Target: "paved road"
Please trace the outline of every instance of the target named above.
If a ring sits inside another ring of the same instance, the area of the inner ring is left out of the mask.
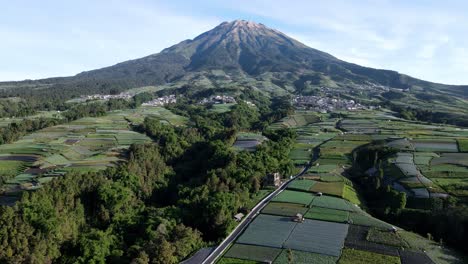
[[[201,264],[210,264],[215,262],[222,254],[225,249],[233,242],[237,239],[237,238],[252,221],[259,212],[277,195],[281,192],[286,189],[288,183],[289,183],[296,178],[304,174],[308,170],[309,166],[306,166],[301,172],[282,184],[278,188],[263,199],[246,215],[241,223],[219,244],[216,248]],[[311,163],[318,158],[318,151],[314,148],[314,154]]]

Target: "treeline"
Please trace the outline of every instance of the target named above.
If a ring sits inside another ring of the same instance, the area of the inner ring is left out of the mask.
[[[20,121],[13,122],[7,126],[0,129],[0,145],[3,144],[11,143],[19,139],[26,134],[31,133],[44,128],[70,122],[85,117],[96,117],[105,115],[109,111],[120,109],[133,108],[137,106],[134,100],[128,101],[120,99],[112,99],[106,102],[94,102],[83,104],[78,104],[72,105],[65,111],[61,113],[63,118],[48,118],[28,119],[26,118]]]
[[[31,115],[35,114],[35,110],[28,104],[23,100],[19,99],[3,99],[1,100],[0,101],[0,118],[3,117],[22,117]]]
[[[128,161],[115,168],[110,168],[104,171],[84,174],[70,173],[63,177],[55,180],[38,191],[23,194],[21,199],[14,207],[0,207],[0,263],[177,263],[201,247],[224,238],[236,224],[232,216],[240,210],[245,210],[251,198],[259,189],[266,173],[279,172],[286,176],[292,173],[293,166],[288,153],[294,141],[295,133],[291,130],[268,131],[269,140],[260,145],[255,152],[236,152],[231,147],[236,131],[253,127],[267,117],[267,113],[261,115],[256,108],[241,106],[232,113],[216,114],[195,106],[181,105],[179,110],[196,119],[191,127],[172,127],[155,118],[147,118],[142,125],[135,128],[151,136],[155,142],[142,145],[132,145],[128,152]],[[201,115],[195,114],[197,108]]]
[[[7,126],[0,129],[0,145],[3,144],[11,143],[19,139],[23,136],[27,134],[41,129],[59,124],[63,122],[63,121],[59,119],[49,118],[41,118],[37,119],[25,119],[21,121],[12,123]]]
[[[402,227],[419,233],[425,236],[429,234],[430,238],[447,244],[464,252],[468,252],[468,207],[461,201],[457,198],[453,197],[445,198],[422,198],[406,197],[405,193],[399,192],[384,183],[383,165],[381,159],[396,152],[396,150],[389,148],[382,142],[378,142],[356,150],[356,158],[352,168],[349,173],[354,176],[353,180],[359,184],[368,204],[369,208],[381,219]],[[375,168],[379,171],[373,176],[368,176],[365,172],[370,168]]]
[[[402,106],[390,104],[390,109],[398,113],[399,117],[409,120],[421,121],[426,122],[432,123],[449,124],[460,126],[468,127],[468,120],[467,115],[456,113],[440,112],[436,112],[431,110],[411,107],[407,106]]]

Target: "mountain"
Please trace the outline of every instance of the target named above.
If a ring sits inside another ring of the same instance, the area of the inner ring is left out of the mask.
[[[191,40],[183,41],[158,53],[141,58],[120,63],[109,67],[80,73],[73,77],[55,78],[24,82],[0,83],[0,88],[13,86],[20,90],[27,90],[31,87],[50,88],[40,90],[45,94],[49,89],[58,93],[65,92],[69,96],[100,92],[107,92],[111,89],[124,90],[134,87],[150,85],[163,85],[168,83],[190,86],[195,89],[229,87],[251,87],[272,94],[316,94],[325,91],[357,96],[361,98],[390,100],[423,107],[430,103],[447,104],[442,110],[450,112],[453,105],[467,105],[464,99],[468,98],[468,86],[458,86],[438,84],[420,80],[394,71],[369,68],[346,62],[326,53],[309,47],[278,31],[257,23],[241,20],[225,22]]]

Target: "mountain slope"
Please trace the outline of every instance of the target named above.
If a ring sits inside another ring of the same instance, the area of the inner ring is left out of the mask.
[[[340,88],[344,91],[351,88],[365,90],[370,87],[381,86],[386,88],[413,89],[417,93],[430,93],[434,96],[457,96],[468,97],[468,86],[454,86],[432,83],[413,78],[394,71],[373,69],[342,61],[331,55],[309,47],[278,31],[257,23],[240,20],[225,22],[191,40],[187,40],[166,49],[159,53],[138,59],[124,62],[105,68],[84,72],[72,77],[56,78],[27,82],[27,88],[33,84],[69,91],[70,96],[81,93],[104,92],[114,87],[122,89],[145,85],[159,85],[184,79],[186,84],[191,85],[194,80],[211,79],[210,70],[221,70],[230,78],[242,85],[256,85],[239,81],[246,78],[253,78],[277,90],[306,94],[312,93],[320,87]],[[14,85],[24,88],[25,82],[15,82]],[[0,82],[0,88],[6,84]],[[375,96],[376,92],[369,95]]]

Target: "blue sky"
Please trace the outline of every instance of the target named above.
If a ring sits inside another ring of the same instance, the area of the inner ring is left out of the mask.
[[[255,0],[219,1],[211,0],[187,1],[178,0],[164,1],[150,0],[116,1],[95,0],[67,1],[48,1],[0,0],[0,81],[45,78],[45,77],[74,75],[82,71],[113,65],[119,62],[156,53],[167,47],[186,39],[192,38],[224,21],[243,19],[259,22],[283,32],[314,48],[327,52],[341,59],[366,66],[393,70],[430,81],[452,84],[468,84],[468,3],[461,1],[426,1],[422,0],[406,1],[393,1],[363,0],[357,1]]]

